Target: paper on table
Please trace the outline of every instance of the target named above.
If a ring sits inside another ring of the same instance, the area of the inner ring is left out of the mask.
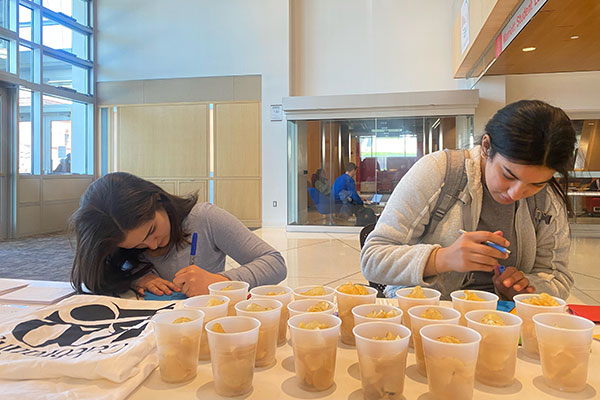
[[[7,303],[32,304],[53,304],[75,293],[74,289],[70,287],[52,287],[30,286],[25,287],[0,296],[0,302]]]
[[[24,280],[12,279],[0,278],[0,295],[22,288],[28,285],[28,282]]]
[[[575,304],[569,304],[568,306],[570,313],[579,316],[586,318],[594,322],[600,322],[600,306],[589,305]]]

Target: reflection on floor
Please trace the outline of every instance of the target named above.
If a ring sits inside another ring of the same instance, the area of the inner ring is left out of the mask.
[[[254,232],[282,253],[287,262],[288,270],[288,277],[284,283],[291,287],[313,284],[333,286],[350,281],[357,283],[367,283],[362,275],[359,262],[360,250],[358,234],[312,233],[286,232],[284,228],[262,228]],[[575,286],[572,291],[572,297],[568,301],[589,304],[600,305],[600,272],[598,266],[598,249],[600,245],[600,238],[574,238],[572,242],[570,258],[570,268],[575,278]],[[228,267],[234,267],[236,263],[228,258]]]

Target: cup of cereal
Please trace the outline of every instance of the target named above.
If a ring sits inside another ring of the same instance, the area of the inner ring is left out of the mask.
[[[380,321],[401,324],[403,313],[401,309],[390,305],[378,304],[364,304],[353,307],[352,312],[354,319],[354,326],[367,322],[373,322]]]
[[[511,385],[514,380],[517,358],[518,344],[522,319],[516,315],[500,311],[484,310],[474,310],[466,313],[467,326],[477,331],[482,337],[480,344],[475,377],[479,382],[491,386],[502,387]]]
[[[410,323],[411,323],[408,311],[411,307],[419,305],[438,305],[440,300],[441,293],[435,289],[425,288],[421,288],[421,286],[417,286],[413,287],[408,287],[396,290],[396,295],[398,299],[398,304],[403,313],[403,324],[410,329],[411,327]],[[415,334],[413,334],[410,341],[409,346],[413,346]]]
[[[295,300],[306,299],[320,299],[329,301],[333,301],[335,296],[335,290],[330,287],[319,285],[306,285],[308,286],[303,286],[293,289],[294,298]]]
[[[220,295],[228,297],[230,301],[228,305],[228,316],[235,316],[235,304],[240,301],[247,299],[248,295],[249,284],[247,282],[239,281],[224,281],[212,283],[208,287],[210,295]]]
[[[412,306],[408,311],[411,322],[411,329],[413,338],[415,357],[418,371],[422,376],[427,376],[421,336],[418,334],[421,328],[428,325],[439,324],[458,324],[460,314],[457,310],[447,307],[435,305]]]
[[[159,363],[159,371],[162,380],[169,383],[175,383],[187,381],[196,377],[198,360],[199,347],[204,316],[203,312],[199,310],[172,310],[158,313],[151,319],[156,338]]]
[[[184,301],[183,306],[187,309],[196,309],[204,312],[204,324],[202,328],[201,340],[200,341],[199,360],[210,360],[210,354],[206,330],[204,329],[204,325],[208,322],[216,318],[227,316],[228,308],[229,298],[225,296],[213,295],[198,295],[190,298]]]
[[[226,397],[241,396],[248,393],[252,390],[252,385],[256,352],[259,330],[261,324],[258,319],[244,316],[228,316],[215,319],[206,324],[205,328],[208,335],[214,384],[216,393],[221,396]]]
[[[287,307],[289,312],[290,317],[300,314],[305,313],[319,313],[334,314],[336,309],[335,304],[331,301],[320,299],[303,299],[299,300],[295,300],[289,303]]]
[[[496,310],[499,297],[496,294],[484,291],[476,290],[458,290],[451,293],[451,296],[453,307],[461,313],[461,317],[459,321],[460,325],[465,326],[467,325],[465,317],[466,313],[473,310]]]
[[[356,340],[356,347],[358,355],[364,400],[377,400],[381,399],[398,400],[403,399],[403,393],[408,345],[411,334],[410,330],[398,322],[385,322],[382,320],[374,322],[366,322],[355,326],[353,330]]]
[[[280,301],[283,305],[281,309],[280,322],[278,333],[278,338],[277,345],[280,346],[286,342],[287,332],[287,321],[289,317],[289,312],[287,306],[292,300],[292,289],[286,286],[276,285],[263,285],[251,289],[250,292],[252,298],[263,299],[263,298],[272,299]]]
[[[422,339],[430,393],[438,400],[453,400],[457,399],[468,400],[473,398],[474,381],[479,345],[482,336],[475,330],[455,324],[437,324],[423,327],[419,332]]]
[[[539,359],[539,352],[535,326],[532,319],[533,316],[542,313],[559,313],[565,311],[566,302],[560,298],[551,296],[545,293],[539,294],[520,294],[513,297],[515,303],[517,315],[521,317],[523,321],[521,328],[521,336],[523,352],[528,356],[532,358]]]
[[[335,289],[337,302],[338,315],[342,321],[340,330],[342,343],[349,345],[355,345],[355,340],[352,330],[354,327],[354,317],[352,313],[352,310],[355,306],[363,304],[372,304],[376,302],[377,290],[371,287],[348,282],[348,283],[339,286]]]
[[[256,318],[261,322],[257,345],[255,364],[256,367],[264,367],[272,365],[276,361],[275,357],[282,304],[280,301],[273,299],[251,299],[239,302],[235,306],[237,315]]]
[[[579,392],[585,389],[587,379],[590,351],[594,326],[593,322],[584,318],[564,313],[543,313],[532,316],[538,340],[543,377],[548,386],[557,390],[568,392]]]
[[[326,390],[333,385],[334,381],[338,339],[341,322],[339,318],[331,314],[317,313],[305,313],[291,317],[288,321],[292,343],[296,376],[301,388],[308,391],[321,391]]]

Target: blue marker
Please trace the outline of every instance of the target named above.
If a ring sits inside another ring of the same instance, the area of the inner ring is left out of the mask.
[[[508,249],[493,242],[489,241],[484,241],[486,242],[482,242],[485,244],[502,252],[503,253],[507,254],[511,254],[511,251]],[[459,229],[459,233],[462,234],[466,233],[467,232],[462,229]]]
[[[192,236],[191,248],[190,253],[189,265],[194,265],[195,263],[195,258],[197,246],[197,243],[198,235],[195,231]]]
[[[499,265],[499,273],[502,274],[505,270],[505,266],[503,265]]]

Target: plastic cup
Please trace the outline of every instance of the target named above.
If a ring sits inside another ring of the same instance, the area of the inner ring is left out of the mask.
[[[159,313],[151,319],[156,338],[159,361],[159,370],[162,380],[169,383],[174,383],[187,381],[196,377],[200,339],[203,325],[204,313],[199,310],[173,310]],[[187,318],[192,321],[180,323],[173,323],[179,318]]]
[[[335,289],[326,286],[318,285],[306,285],[308,286],[303,286],[293,289],[294,298],[295,300],[306,299],[320,299],[324,300],[333,301],[335,296]],[[318,287],[323,287],[325,291],[325,295],[308,295],[302,294],[310,290]]]
[[[453,400],[457,399],[468,400],[473,398],[474,378],[481,335],[475,330],[455,324],[437,324],[423,327],[420,331],[426,363],[429,391],[437,400]],[[448,335],[459,339],[462,342],[458,344],[441,342],[436,338]]]
[[[587,378],[594,323],[584,318],[564,313],[544,313],[533,316],[539,347],[543,376],[546,383],[549,387],[566,392],[578,392],[584,390]]]
[[[474,293],[484,301],[465,300],[465,290],[458,290],[451,293],[451,296],[453,307],[461,313],[461,317],[458,323],[463,326],[467,326],[465,315],[467,312],[475,310],[496,310],[499,297],[496,294],[484,291],[476,290],[467,290],[471,293]]]
[[[354,326],[364,323],[369,322],[386,322],[400,324],[402,323],[403,313],[401,309],[390,305],[376,304],[365,304],[356,306],[352,309],[352,313],[354,318]],[[387,313],[391,312],[395,313],[395,316],[383,318],[369,317],[367,315],[373,312],[376,314],[381,311]]]
[[[333,315],[321,313],[305,313],[291,317],[288,321],[292,343],[296,375],[300,388],[309,391],[321,391],[326,390],[333,385],[335,370],[338,338],[341,322],[339,318]],[[308,323],[315,321],[325,324],[329,328],[313,330],[300,328],[300,323]]]
[[[282,305],[280,301],[272,299],[252,299],[239,302],[235,305],[237,315],[256,318],[261,322],[258,339],[255,362],[255,367],[265,367],[275,363],[275,355],[276,351],[280,317]],[[271,308],[270,310],[260,311],[249,311],[245,308],[251,304],[255,304],[267,308]]]
[[[249,285],[247,282],[237,281],[224,281],[222,282],[217,282],[209,285],[208,287],[210,295],[220,295],[228,297],[230,301],[228,305],[228,316],[235,316],[235,304],[248,298],[248,293]],[[230,286],[231,284],[231,289],[225,289]]]
[[[415,359],[416,359],[418,372],[423,376],[427,376],[421,336],[418,334],[421,328],[428,325],[439,324],[458,324],[460,314],[457,310],[447,307],[436,305],[424,305],[411,307],[408,311],[411,322],[411,328],[414,346]],[[441,320],[430,319],[421,317],[422,313],[429,308],[433,308],[439,311],[442,315],[443,319]]]
[[[320,299],[302,299],[290,302],[287,307],[289,312],[290,317],[300,314],[307,313],[315,314],[317,313],[334,314],[336,309],[336,305],[331,301]],[[325,311],[319,311],[309,312],[308,308],[322,302],[327,303],[328,307]]]
[[[374,304],[376,300],[377,290],[371,287],[364,286],[368,293],[367,295],[362,295],[348,294],[341,292],[337,289],[335,290],[337,301],[338,315],[342,322],[340,330],[342,343],[349,345],[355,345],[355,339],[352,330],[354,327],[354,317],[352,313],[352,310],[355,306],[363,304]]]
[[[479,310],[475,310],[466,313],[467,326],[477,331],[482,337],[480,344],[475,377],[479,382],[491,386],[502,387],[511,385],[514,380],[517,358],[517,354],[520,330],[522,323],[522,319],[516,315],[499,311]],[[484,316],[491,313],[495,314],[503,320],[505,325],[492,325],[480,322]]]
[[[228,397],[241,396],[250,392],[252,388],[256,350],[260,325],[260,321],[255,318],[240,316],[229,316],[215,319],[206,324],[205,329],[207,330],[211,357],[212,370],[216,393],[221,396]],[[217,323],[221,324],[226,333],[213,332],[213,326]]]
[[[210,352],[208,344],[207,334],[204,328],[205,324],[213,319],[226,316],[228,308],[229,298],[225,296],[213,295],[201,295],[190,298],[183,302],[183,308],[200,310],[204,312],[204,324],[202,328],[198,360],[210,360]],[[212,299],[222,301],[224,303],[213,306],[207,306],[207,302]]]
[[[397,323],[377,321],[375,322],[366,322],[355,326],[353,330],[356,340],[356,347],[358,355],[364,400],[377,400],[381,399],[398,400],[403,399],[403,394],[408,346],[411,333],[408,328]],[[389,333],[402,338],[395,340],[375,340],[374,337],[384,337]]]
[[[403,313],[403,324],[410,329],[411,327],[411,323],[408,311],[411,307],[419,305],[438,305],[440,300],[441,293],[434,289],[426,288],[422,288],[425,298],[415,298],[407,297],[414,288],[415,287],[406,287],[408,288],[403,288],[396,291],[396,295],[398,299],[398,304]],[[410,340],[409,346],[413,348],[415,335],[413,334]]]
[[[274,285],[265,285],[257,287],[250,290],[251,298],[259,298],[274,299],[280,301],[283,305],[281,309],[280,322],[278,333],[278,338],[277,345],[280,346],[285,344],[287,336],[287,321],[289,317],[289,312],[287,306],[292,300],[292,289],[286,286]],[[278,293],[274,295],[270,295],[267,293]],[[286,292],[283,294],[278,294],[282,292]]]
[[[560,313],[565,311],[566,302],[559,298],[553,297],[559,304],[559,306],[540,306],[524,303],[523,300],[538,296],[538,294],[520,294],[513,297],[513,301],[515,302],[517,315],[521,317],[523,321],[521,328],[521,335],[522,347],[525,354],[532,358],[539,359],[539,352],[535,326],[532,319],[533,316],[542,313]]]

